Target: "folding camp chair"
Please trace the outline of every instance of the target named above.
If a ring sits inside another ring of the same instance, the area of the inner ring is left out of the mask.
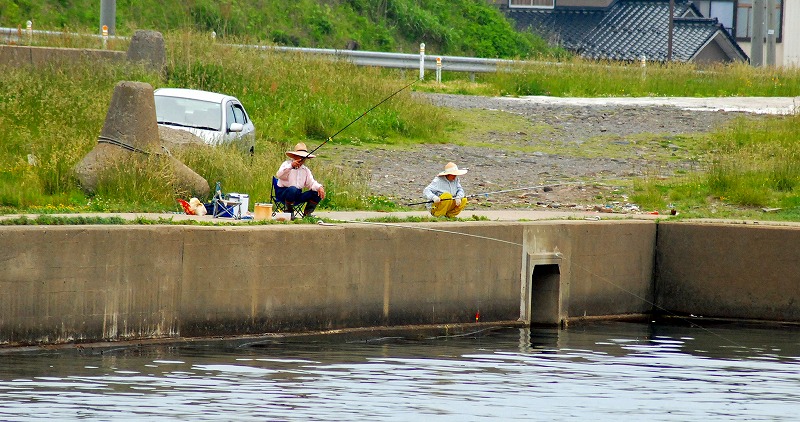
[[[305,202],[292,204],[293,203],[286,203],[278,199],[276,195],[277,189],[278,188],[277,183],[278,179],[274,175],[272,178],[272,183],[270,195],[270,200],[273,204],[273,217],[279,212],[291,213],[291,219],[302,219],[303,217],[306,204]]]
[[[223,194],[221,190],[221,185],[218,180],[216,183],[215,193],[212,200],[212,217],[215,218],[219,217],[241,219],[241,202],[232,200],[228,196]]]

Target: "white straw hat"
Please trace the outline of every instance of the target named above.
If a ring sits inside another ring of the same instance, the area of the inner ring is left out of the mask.
[[[468,169],[459,169],[457,165],[452,162],[450,162],[445,165],[444,170],[437,175],[439,176],[454,175],[459,176],[467,173]]]
[[[314,158],[316,155],[309,154],[305,144],[301,142],[295,145],[294,151],[286,151],[286,155],[291,158],[295,157],[306,158]]]

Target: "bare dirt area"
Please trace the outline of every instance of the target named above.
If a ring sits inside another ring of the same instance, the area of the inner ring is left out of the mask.
[[[474,130],[464,129],[456,143],[419,145],[397,149],[376,147],[349,152],[347,146],[336,146],[337,154],[349,154],[348,165],[368,171],[371,176],[370,187],[374,195],[382,195],[400,205],[423,201],[422,190],[450,160],[470,172],[460,178],[473,207],[503,209],[532,207],[556,209],[599,209],[618,212],[643,212],[628,200],[632,178],[644,176],[668,176],[698,167],[697,138],[743,114],[738,112],[710,111],[691,111],[672,106],[588,105],[545,104],[502,98],[440,94],[419,94],[436,105],[461,113],[482,111],[475,115],[484,122]]]

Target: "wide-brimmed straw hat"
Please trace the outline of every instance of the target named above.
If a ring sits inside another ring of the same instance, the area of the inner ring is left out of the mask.
[[[310,153],[309,155],[306,145],[301,142],[295,145],[294,151],[286,151],[286,155],[292,158],[296,157],[305,158],[313,158],[316,156]]]
[[[467,173],[468,169],[459,169],[457,165],[452,162],[450,162],[445,165],[444,170],[437,175],[439,176],[454,175],[459,176]]]

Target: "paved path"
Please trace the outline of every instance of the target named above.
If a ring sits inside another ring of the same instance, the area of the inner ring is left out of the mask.
[[[544,210],[528,209],[521,209],[519,210],[465,210],[458,217],[464,219],[469,219],[475,216],[484,217],[493,221],[519,221],[569,219],[596,220],[625,219],[651,220],[668,216],[640,213],[605,213],[593,211]],[[52,216],[63,217],[118,217],[128,220],[144,219],[154,221],[161,219],[176,221],[196,220],[202,222],[235,223],[244,223],[254,221],[250,219],[237,220],[226,218],[213,218],[209,216],[196,216],[172,213],[84,213],[80,214],[52,214]],[[425,217],[431,215],[425,211],[394,212],[356,211],[320,211],[313,214],[325,221],[359,221],[391,217],[403,219],[410,217]],[[0,220],[5,219],[15,219],[23,216],[19,214],[0,216]],[[28,219],[36,219],[38,214],[24,214]]]
[[[704,98],[696,97],[627,97],[585,98],[536,96],[524,96],[519,98],[507,97],[502,97],[503,101],[516,102],[524,102],[536,104],[545,104],[579,106],[600,106],[604,105],[627,106],[671,106],[687,110],[742,112],[761,114],[791,114],[800,112],[800,97],[708,97]]]

